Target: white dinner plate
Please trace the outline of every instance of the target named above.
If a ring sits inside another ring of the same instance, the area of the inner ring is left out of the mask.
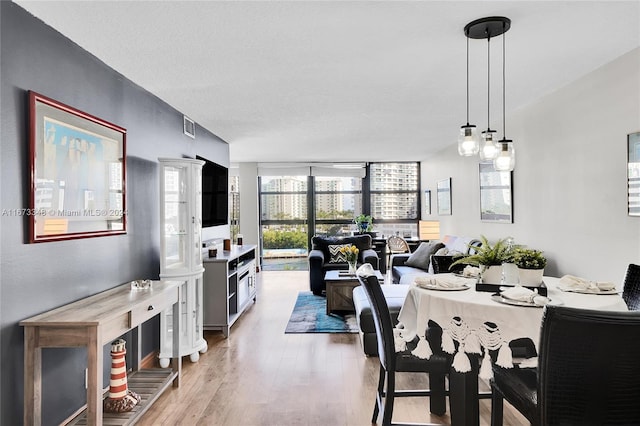
[[[465,284],[457,287],[442,287],[432,284],[420,284],[416,283],[417,286],[424,289],[434,290],[441,291],[457,291],[466,290],[470,288],[471,287]]]
[[[585,294],[608,295],[612,295],[619,294],[619,291],[616,289],[607,290],[593,289],[582,289],[564,288],[558,287],[563,291],[568,292],[572,292],[576,293]]]
[[[560,301],[547,298],[549,301],[545,304],[537,304],[533,302],[523,301],[506,298],[499,294],[492,294],[491,299],[499,303],[516,306],[541,308],[547,305],[560,305],[564,304]]]
[[[476,275],[466,275],[462,273],[456,272],[454,272],[453,275],[455,276],[464,278],[469,279],[476,279],[479,277]]]

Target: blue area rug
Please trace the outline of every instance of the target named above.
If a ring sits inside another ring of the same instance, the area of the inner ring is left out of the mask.
[[[323,296],[318,296],[309,291],[299,292],[294,309],[286,328],[285,333],[357,333],[358,331],[355,314],[340,314],[335,312],[330,315],[326,315],[326,298]]]

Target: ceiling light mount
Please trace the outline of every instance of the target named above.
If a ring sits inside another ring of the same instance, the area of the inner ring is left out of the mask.
[[[495,37],[503,34],[509,30],[511,25],[511,19],[504,17],[497,16],[495,17],[486,17],[475,20],[467,24],[464,28],[464,32],[466,37],[474,39],[485,39]]]

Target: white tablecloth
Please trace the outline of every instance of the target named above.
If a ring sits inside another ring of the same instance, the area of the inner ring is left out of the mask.
[[[454,355],[453,368],[462,373],[472,370],[468,354],[478,354],[483,356],[479,377],[486,378],[491,377],[491,366],[488,351],[497,351],[497,364],[506,368],[513,367],[511,352],[509,342],[518,338],[530,338],[538,349],[543,308],[514,306],[499,303],[491,299],[492,292],[475,292],[475,279],[468,279],[468,285],[472,288],[462,291],[442,291],[423,289],[412,283],[398,318],[399,323],[396,329],[396,351],[406,350],[405,343],[419,337],[418,345],[411,353],[422,358],[429,358],[434,351],[425,338],[428,321],[433,320],[443,329],[442,349],[446,352]],[[554,302],[560,302],[566,306],[601,310],[626,311],[627,307],[620,295],[595,295],[564,292],[557,288],[558,278],[544,276],[544,282],[548,290],[548,297]],[[457,350],[454,341],[459,344]]]

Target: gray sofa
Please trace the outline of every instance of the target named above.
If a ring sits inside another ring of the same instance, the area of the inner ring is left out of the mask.
[[[441,273],[461,271],[465,265],[460,265],[454,269],[450,269],[451,264],[457,259],[463,256],[473,253],[473,247],[482,244],[479,240],[467,237],[459,237],[447,235],[440,242],[426,243],[422,243],[413,254],[396,254],[391,257],[391,266],[392,282],[402,284],[410,284],[419,276]],[[416,256],[420,250],[422,250],[422,256]]]
[[[364,353],[368,356],[378,356],[378,351],[377,340],[371,307],[364,288],[362,286],[354,287],[353,294],[353,298],[359,330],[359,335]],[[393,324],[396,325],[398,315],[406,297],[410,285],[380,285],[390,310]]]

